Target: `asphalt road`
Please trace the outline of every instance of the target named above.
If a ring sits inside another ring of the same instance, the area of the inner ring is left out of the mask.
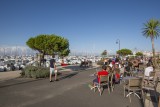
[[[141,107],[143,106],[140,100],[136,97],[132,95],[131,97],[132,101],[132,103],[130,103],[128,98],[124,98],[123,95],[123,85],[116,85],[115,90],[110,94],[109,94],[107,89],[105,89],[101,97],[98,92],[94,92],[89,89],[88,84],[95,78],[93,77],[89,76],[97,70],[93,69],[89,69],[91,70],[73,71],[65,72],[61,75],[59,77],[59,81],[53,82],[50,83],[48,78],[44,79],[34,79],[18,78],[6,81],[0,83],[0,107]]]

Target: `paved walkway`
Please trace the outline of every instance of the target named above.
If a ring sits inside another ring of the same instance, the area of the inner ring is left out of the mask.
[[[10,71],[4,72],[0,72],[0,82],[3,81],[4,81],[16,78],[20,77],[21,70],[18,70],[14,71]],[[66,72],[73,71],[77,71],[83,69],[90,69],[98,67],[99,66],[95,64],[94,63],[92,68],[80,68],[79,65],[71,65],[62,67],[62,66],[57,67],[59,70],[59,72],[63,72],[68,71]]]
[[[20,76],[20,72],[22,71],[18,70],[16,71],[10,71],[4,72],[0,72],[0,82],[3,81],[4,81],[16,78]]]
[[[115,107],[143,107],[143,105],[141,101],[136,97],[132,96],[132,103],[129,103],[129,99],[123,97],[123,86],[121,85],[117,85],[114,91],[110,94],[109,95],[106,89],[102,95],[100,97],[98,92],[95,93],[88,88],[88,84],[95,78],[89,76],[96,71],[95,66],[94,67],[87,70],[82,69],[77,66],[68,66],[61,69],[63,74],[59,76],[60,81],[50,83],[48,78],[46,79],[39,79],[21,78],[17,78],[21,75],[20,74],[21,71],[1,72],[0,73],[0,107],[45,107],[43,106],[49,107],[53,105],[53,106],[58,107],[74,107],[72,106],[79,107],[95,107],[99,106],[104,107],[108,106]],[[153,105],[153,103],[148,100],[146,100],[146,107],[157,107],[157,105]]]
[[[116,85],[114,92],[113,91],[110,95],[107,90],[108,89],[105,89],[101,97],[98,92],[94,92],[89,89],[88,84],[95,78],[90,76],[92,74],[97,70],[93,69],[89,69],[91,70],[87,70],[75,71],[66,73],[62,73],[62,75],[58,77],[59,81],[50,83],[48,78],[46,79],[34,79],[18,78],[1,82],[0,85],[0,107],[53,107],[51,106],[58,107],[141,107],[143,106],[140,100],[136,97],[132,96],[132,103],[130,103],[128,98],[124,98],[123,95],[123,86],[121,85]]]

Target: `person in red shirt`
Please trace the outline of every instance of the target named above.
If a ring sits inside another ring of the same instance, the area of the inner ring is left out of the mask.
[[[100,80],[100,76],[103,75],[108,75],[109,74],[107,70],[106,72],[106,66],[102,66],[102,71],[100,71],[97,73],[97,77],[98,81],[97,80],[98,84]]]
[[[94,88],[96,84],[100,82],[100,76],[103,75],[108,75],[109,74],[107,70],[106,72],[106,68],[107,68],[104,64],[102,67],[102,70],[97,72],[96,75],[96,79],[93,80],[93,86],[89,85],[89,86],[92,90]]]

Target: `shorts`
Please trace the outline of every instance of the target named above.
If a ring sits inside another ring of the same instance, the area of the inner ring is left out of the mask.
[[[93,83],[98,83],[98,78],[97,78],[93,80]]]
[[[55,70],[53,69],[55,68],[50,68],[50,74],[53,74]]]

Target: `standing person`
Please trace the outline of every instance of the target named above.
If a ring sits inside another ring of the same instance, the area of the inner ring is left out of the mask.
[[[52,82],[52,73],[56,74],[55,75],[54,80],[57,81],[57,72],[55,71],[57,71],[55,59],[52,58],[50,61],[50,82]]]

